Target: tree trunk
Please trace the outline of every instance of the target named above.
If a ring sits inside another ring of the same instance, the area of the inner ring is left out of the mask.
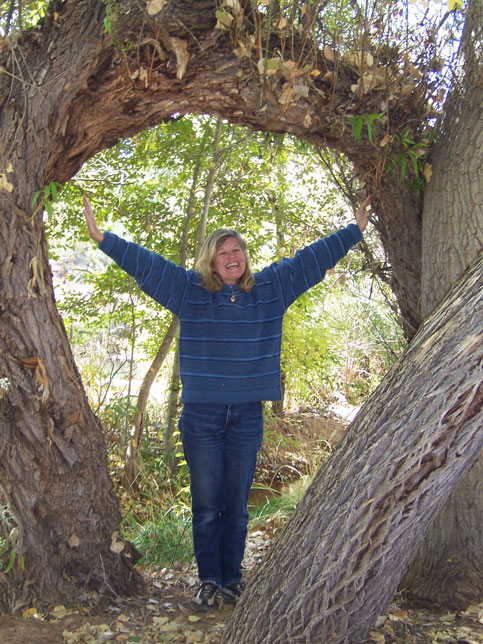
[[[140,577],[132,570],[129,548],[118,555],[110,549],[111,537],[120,520],[119,508],[108,473],[105,442],[98,421],[90,409],[71,352],[63,324],[55,307],[43,228],[38,217],[27,221],[11,194],[0,193],[0,210],[11,213],[11,218],[0,218],[0,245],[2,256],[0,263],[0,376],[2,380],[0,391],[0,488],[18,528],[17,549],[25,561],[25,571],[17,570],[16,577],[5,575],[0,576],[0,610],[19,610],[39,596],[53,602],[78,601],[80,587],[110,588],[120,595],[141,589]],[[32,194],[31,187],[23,185],[22,194]]]
[[[425,191],[422,233],[422,316],[427,316],[483,248],[483,206],[482,202],[483,176],[482,166],[483,152],[483,89],[478,80],[478,57],[475,50],[482,39],[474,34],[482,29],[482,4],[480,0],[471,3],[466,19],[460,63],[464,71],[463,77],[456,80],[446,105],[437,143],[432,150],[433,176]],[[483,532],[482,453],[478,461],[451,495],[438,518],[436,518],[400,586],[413,597],[455,609],[463,609],[472,603],[477,603],[483,599]]]
[[[405,353],[366,403],[327,462],[319,471],[270,554],[245,592],[227,629],[223,642],[241,644],[280,644],[291,641],[350,643],[363,641],[379,615],[383,614],[430,522],[436,515],[453,487],[469,469],[482,446],[483,398],[481,323],[483,316],[483,259],[483,254],[422,327]]]
[[[179,324],[178,318],[173,317],[165,336],[144,378],[139,391],[136,403],[136,411],[133,418],[133,427],[131,431],[130,445],[126,455],[126,460],[123,477],[123,485],[128,492],[138,491],[136,482],[139,471],[138,465],[139,453],[143,432],[146,407],[149,397],[151,387],[165,359],[178,330]]]
[[[163,434],[163,444],[164,452],[173,472],[176,470],[176,447],[174,437],[175,428],[178,415],[179,398],[181,386],[180,379],[179,350],[179,341],[177,338],[176,346],[171,375],[166,417],[166,425]]]
[[[437,604],[455,610],[465,610],[469,605],[479,603],[483,596],[483,540],[481,499],[483,495],[483,457],[481,451],[479,457],[467,475],[456,486],[429,530],[400,585],[401,590],[408,593],[411,597]]]

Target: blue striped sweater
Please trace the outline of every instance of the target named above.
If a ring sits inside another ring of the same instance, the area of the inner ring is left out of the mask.
[[[294,257],[269,266],[255,275],[255,284],[250,293],[237,292],[235,303],[230,300],[231,292],[227,284],[221,291],[211,292],[202,287],[200,275],[192,270],[185,270],[159,255],[107,232],[98,247],[135,279],[143,291],[180,318],[180,370],[183,389],[182,401],[192,403],[222,403],[229,404],[281,399],[280,362],[283,317],[286,310],[301,294],[322,280],[327,269],[332,268],[362,237],[360,230],[354,223],[349,226],[298,251]]]

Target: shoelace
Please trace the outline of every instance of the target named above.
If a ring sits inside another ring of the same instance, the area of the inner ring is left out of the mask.
[[[210,583],[206,583],[201,586],[198,594],[200,599],[202,600],[208,597],[212,594],[212,589],[217,587],[215,586],[217,585]]]

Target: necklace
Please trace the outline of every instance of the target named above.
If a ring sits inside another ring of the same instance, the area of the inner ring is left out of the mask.
[[[236,294],[238,291],[238,289],[235,290],[235,287],[231,285],[229,285],[229,287],[231,294],[230,300],[231,302],[235,302],[236,300]]]

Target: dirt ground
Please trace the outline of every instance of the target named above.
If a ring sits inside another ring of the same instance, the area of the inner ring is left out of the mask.
[[[197,584],[196,571],[192,565],[175,566],[170,569],[144,571],[149,591],[147,597],[130,599],[102,597],[93,592],[90,604],[72,608],[57,606],[47,613],[39,613],[33,606],[21,616],[0,615],[0,644],[102,644],[106,642],[134,644],[160,644],[166,642],[189,644],[217,644],[221,642],[225,627],[235,608],[220,600],[217,609],[207,614],[197,614],[190,608],[189,601]],[[330,451],[343,430],[336,420],[307,412],[279,422],[267,433],[267,440],[261,453],[256,479],[261,486],[277,488],[305,473],[309,473],[314,466],[314,455],[318,460],[322,453]],[[400,597],[395,597],[385,616],[379,619],[366,642],[393,644],[437,644],[441,643],[462,644],[483,644],[483,605],[469,607],[464,613],[453,613],[406,606]],[[254,527],[249,534],[244,562],[245,578],[248,582],[272,545],[280,526],[275,521]]]
[[[199,614],[190,609],[189,601],[197,582],[194,569],[153,571],[149,576],[150,593],[148,597],[140,599],[105,601],[94,595],[92,599],[92,605],[70,610],[60,606],[45,614],[37,613],[31,608],[23,618],[0,615],[0,644],[103,644],[107,642],[133,644],[159,644],[167,642],[187,644],[220,644],[224,629],[234,610],[233,606],[220,601],[217,609],[207,614]],[[366,643],[405,644],[483,644],[483,605],[472,607],[463,613],[452,613],[423,609],[409,608],[396,600],[371,632]],[[266,542],[261,531],[257,530],[249,537],[246,565],[256,567],[270,544]]]

